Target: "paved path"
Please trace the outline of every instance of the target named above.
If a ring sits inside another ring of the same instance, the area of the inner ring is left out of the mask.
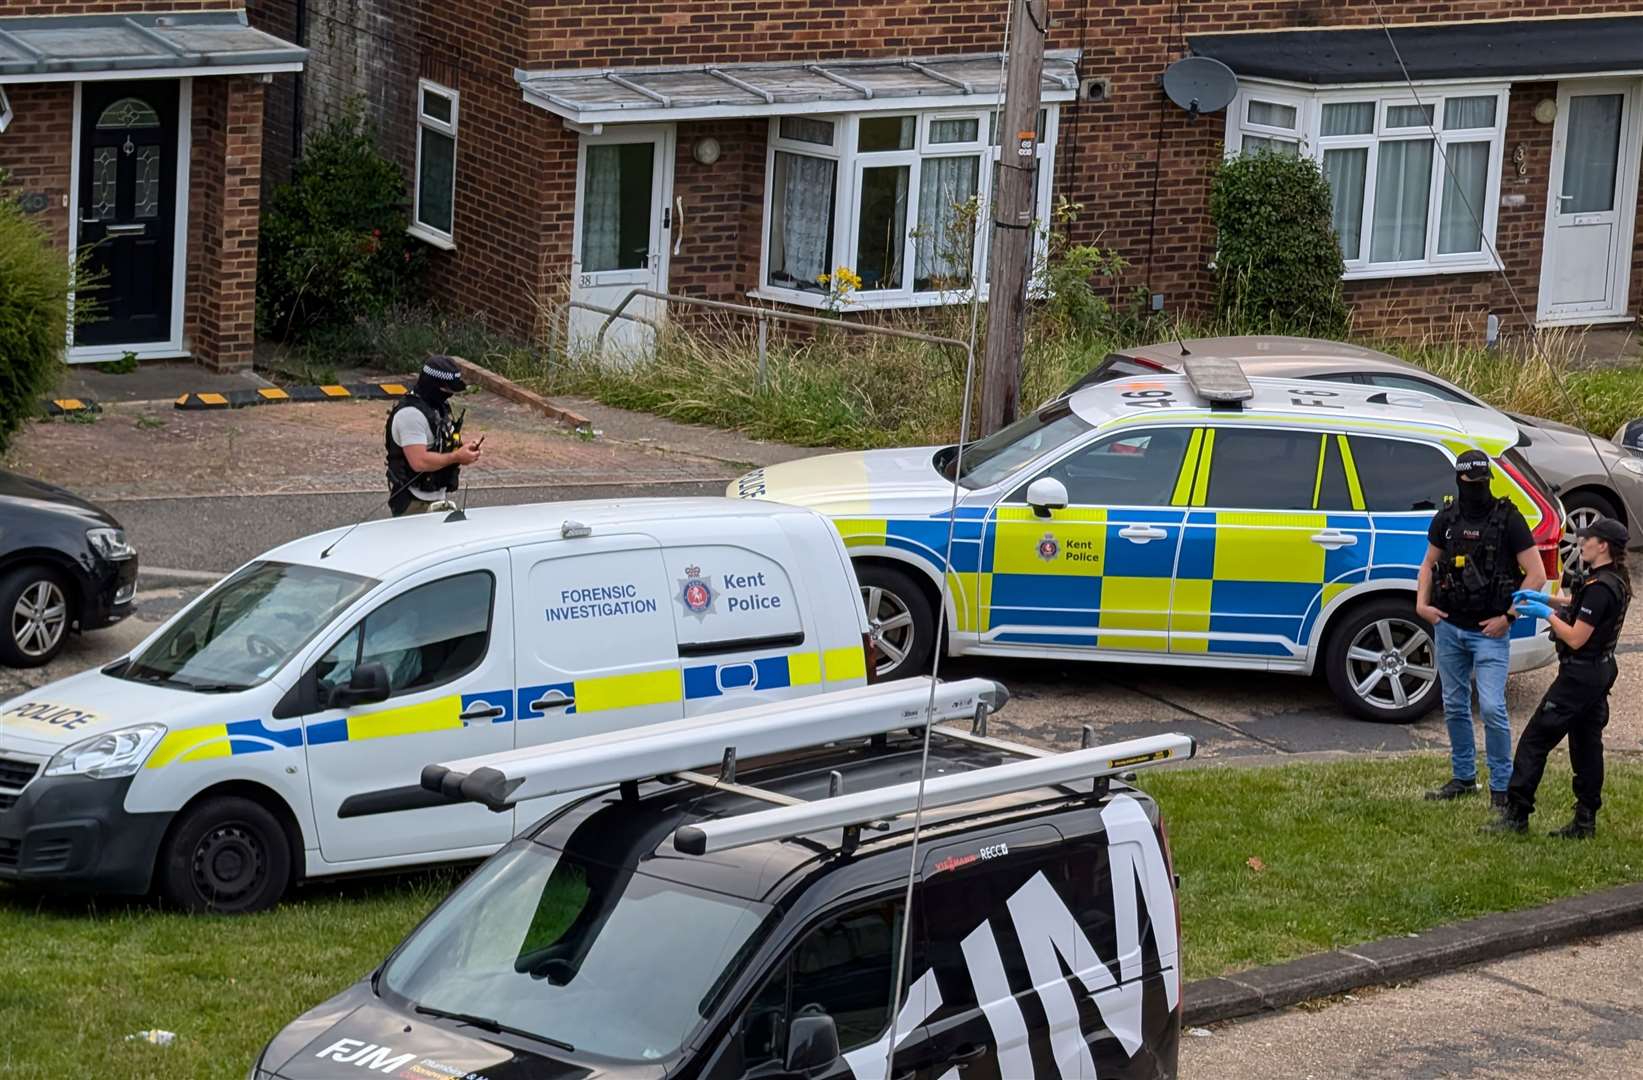
[[[1186,1080],[1477,1080],[1576,1077],[1586,1080],[1632,1080],[1643,1075],[1643,930],[1521,956],[1401,987],[1361,992],[1329,1002],[1216,1026],[1208,1036],[1184,1036],[1180,1075]]]

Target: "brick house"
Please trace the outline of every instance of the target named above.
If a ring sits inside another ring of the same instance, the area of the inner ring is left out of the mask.
[[[310,50],[302,76],[277,76],[268,101],[268,175],[280,176],[305,127],[362,97],[415,190],[412,232],[433,247],[437,294],[513,333],[536,332],[564,300],[605,306],[636,286],[697,296],[815,307],[827,303],[816,276],[844,264],[861,275],[860,308],[911,308],[948,302],[985,275],[981,259],[932,238],[953,232],[954,204],[987,190],[998,154],[992,134],[1005,0],[966,0],[937,7],[912,2],[610,0],[594,5],[498,0],[451,5],[408,0],[259,0],[252,21]],[[1360,328],[1399,334],[1461,330],[1480,339],[1489,316],[1548,325],[1631,321],[1641,260],[1633,240],[1643,139],[1643,21],[1632,3],[1484,0],[1386,5],[1413,87],[1406,83],[1369,0],[1251,0],[1237,4],[1052,0],[1039,130],[1031,144],[1041,215],[1063,196],[1084,207],[1073,234],[1116,249],[1132,262],[1132,280],[1166,310],[1201,311],[1209,302],[1214,238],[1207,211],[1209,172],[1221,155],[1262,147],[1315,157],[1331,180],[1351,302]],[[1221,59],[1237,75],[1238,95],[1226,110],[1193,118],[1165,100],[1158,78],[1173,61],[1194,54]],[[572,305],[573,328],[599,318]]]
[[[131,0],[75,3],[0,0],[0,170],[9,176],[9,193],[41,221],[58,246],[84,248],[97,279],[94,317],[79,319],[69,337],[69,362],[115,359],[130,351],[142,358],[190,357],[220,369],[250,365],[255,333],[255,286],[265,81],[271,73],[300,71],[303,50],[249,26],[242,11],[210,3]]]

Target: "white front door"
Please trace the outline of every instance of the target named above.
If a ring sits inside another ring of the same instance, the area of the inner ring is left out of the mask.
[[[579,303],[613,309],[636,287],[665,293],[671,240],[674,133],[673,126],[611,127],[599,135],[582,135],[579,148],[577,195],[572,261],[570,336],[572,348],[589,348],[607,315],[573,305]],[[619,317],[605,334],[605,345],[613,355],[646,355],[654,343],[655,330],[649,323]],[[665,304],[650,298],[634,298],[622,311],[657,323],[665,314]]]
[[[1638,178],[1637,82],[1564,81],[1560,84],[1550,176],[1549,202],[1538,311],[1540,323],[1580,323],[1625,316],[1632,255],[1633,220]]]

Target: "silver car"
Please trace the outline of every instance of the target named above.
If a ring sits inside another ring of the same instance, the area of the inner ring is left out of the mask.
[[[1248,374],[1351,382],[1426,393],[1454,402],[1492,407],[1465,390],[1421,368],[1385,353],[1335,341],[1281,336],[1242,336],[1165,342],[1114,352],[1065,391],[1119,377],[1180,370],[1183,352],[1196,356],[1222,356],[1237,360]],[[1557,421],[1510,413],[1525,436],[1518,449],[1546,487],[1561,503],[1565,520],[1561,554],[1566,565],[1575,557],[1574,531],[1601,516],[1614,517],[1629,525],[1635,549],[1643,546],[1643,457],[1622,448],[1619,434],[1612,442]]]

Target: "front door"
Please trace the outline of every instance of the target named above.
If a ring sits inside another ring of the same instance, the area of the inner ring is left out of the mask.
[[[78,244],[87,250],[91,287],[79,289],[79,300],[92,305],[91,318],[74,327],[76,345],[124,345],[170,341],[172,337],[172,288],[175,238],[179,85],[175,80],[83,83],[78,194]]]
[[[620,128],[595,136],[583,136],[580,146],[569,324],[572,349],[591,348],[607,314],[577,304],[612,310],[636,287],[665,293],[672,231],[672,192],[674,129],[669,126]],[[604,344],[616,355],[643,356],[654,344],[655,325],[665,314],[665,304],[652,298],[635,297],[622,310],[637,319],[617,318],[605,335]]]
[[[1552,160],[1546,240],[1541,279],[1539,315],[1541,323],[1576,323],[1624,315],[1626,311],[1639,152],[1634,126],[1635,84],[1565,81],[1560,84]]]

